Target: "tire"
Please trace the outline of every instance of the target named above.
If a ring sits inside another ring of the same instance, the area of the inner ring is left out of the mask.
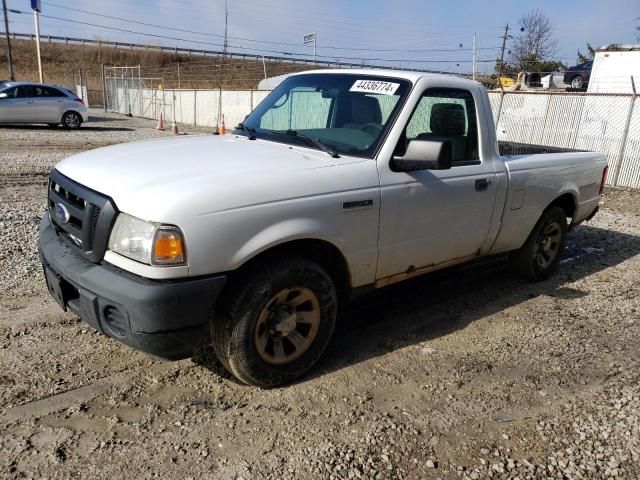
[[[564,249],[567,235],[567,227],[566,212],[560,207],[552,206],[543,213],[523,246],[510,254],[509,259],[510,267],[515,274],[532,281],[540,281],[546,279],[556,270]]]
[[[325,270],[315,263],[302,258],[275,258],[252,267],[230,284],[219,306],[213,311],[210,321],[212,343],[217,356],[226,369],[242,382],[264,388],[269,388],[291,382],[309,370],[321,356],[330,341],[335,325],[337,313],[337,300],[336,289],[332,280]]]
[[[571,79],[571,88],[576,89],[581,89],[584,87],[585,81],[584,83],[584,79],[581,75],[577,75]]]
[[[70,111],[65,113],[62,117],[62,126],[66,129],[79,129],[82,123],[82,118],[78,112]]]

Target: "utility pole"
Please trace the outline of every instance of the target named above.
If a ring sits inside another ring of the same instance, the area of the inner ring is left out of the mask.
[[[472,78],[475,82],[476,76],[476,32],[474,32],[473,35],[473,42],[472,52],[473,50],[472,57]]]
[[[7,11],[6,0],[2,0],[3,2],[4,21],[5,27],[5,31],[8,53],[8,64],[10,76],[10,80],[15,80],[13,65],[12,52],[10,40],[9,28],[8,23],[8,16]]]
[[[102,79],[101,77],[102,83],[102,84],[103,106],[105,114],[107,111],[107,100],[106,85],[106,81],[105,66],[106,65],[102,64]]]
[[[40,40],[39,15],[41,9],[40,0],[32,0],[32,9],[34,13],[34,21],[36,37],[37,59],[38,63],[39,75],[39,79],[40,83],[43,83],[43,78],[41,57]]]
[[[220,69],[219,88],[218,123],[218,127],[220,127],[222,118],[222,87],[224,72],[224,64],[225,64],[228,46],[228,4],[227,0],[225,0],[225,21],[224,42],[222,62]]]
[[[499,78],[501,74],[504,61],[504,55],[506,47],[506,40],[513,37],[508,33],[510,29],[508,22],[505,27],[505,31],[502,37],[502,43],[498,69],[498,76]]]
[[[226,56],[228,45],[228,9],[227,0],[225,0],[225,23],[224,44],[224,53]]]

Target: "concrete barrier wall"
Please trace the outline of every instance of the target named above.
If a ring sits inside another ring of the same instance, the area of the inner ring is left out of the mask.
[[[217,125],[220,102],[220,92],[216,90],[164,90],[144,88],[132,88],[128,86],[117,85],[111,92],[110,110],[125,114],[147,118],[157,118],[162,111],[165,121],[170,123],[174,120],[179,123],[213,127]],[[222,110],[227,128],[231,128],[241,122],[252,109],[268,95],[269,91],[251,90],[240,90],[236,91],[222,91]]]

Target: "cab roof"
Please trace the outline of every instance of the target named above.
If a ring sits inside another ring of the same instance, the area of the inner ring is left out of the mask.
[[[318,73],[323,74],[342,74],[359,75],[376,76],[408,80],[414,83],[422,78],[441,79],[454,79],[458,82],[468,82],[469,85],[479,85],[476,81],[453,75],[426,72],[399,70],[385,69],[319,69],[305,71],[293,74],[294,75],[314,74]]]

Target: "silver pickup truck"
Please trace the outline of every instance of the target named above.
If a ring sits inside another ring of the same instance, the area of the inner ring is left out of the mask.
[[[454,77],[411,72],[363,70],[311,71],[286,78],[230,135],[160,139],[96,149],[65,159],[51,171],[48,189],[48,213],[41,221],[39,246],[49,291],[62,307],[72,311],[100,331],[131,346],[164,358],[188,357],[199,342],[208,338],[223,365],[241,381],[266,388],[288,382],[306,372],[320,357],[330,340],[340,306],[359,292],[374,289],[483,256],[507,252],[514,271],[531,280],[543,280],[557,268],[568,230],[595,215],[608,171],[605,156],[586,152],[535,153],[535,147],[503,145],[517,154],[500,155],[488,95],[481,84]]]

